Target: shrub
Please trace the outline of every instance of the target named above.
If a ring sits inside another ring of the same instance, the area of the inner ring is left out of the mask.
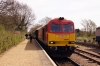
[[[14,33],[11,31],[5,31],[4,27],[0,25],[0,36],[1,34],[0,39],[0,53],[8,49],[13,46],[18,44],[25,39],[24,34],[25,33]]]

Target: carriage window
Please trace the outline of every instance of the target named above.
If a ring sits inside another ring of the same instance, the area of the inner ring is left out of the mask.
[[[53,32],[61,32],[61,25],[59,24],[51,24],[50,27],[50,31]]]
[[[71,24],[63,24],[63,32],[73,32],[73,25]]]

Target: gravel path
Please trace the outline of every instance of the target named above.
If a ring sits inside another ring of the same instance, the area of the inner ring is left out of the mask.
[[[1,55],[0,56],[0,66],[42,66],[42,63],[40,59],[38,54],[37,49],[34,43],[34,41],[33,39],[33,43],[30,44],[28,40],[26,40],[22,42],[18,45],[10,49]]]

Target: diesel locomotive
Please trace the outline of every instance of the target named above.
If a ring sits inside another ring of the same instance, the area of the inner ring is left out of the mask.
[[[37,30],[36,33],[36,38],[44,42],[46,49],[46,51],[47,49],[49,53],[53,56],[59,56],[70,57],[74,51],[75,49],[75,33],[74,22],[70,20],[68,20],[63,17],[58,17],[60,18],[55,18],[49,21],[48,24],[47,24],[43,27]]]

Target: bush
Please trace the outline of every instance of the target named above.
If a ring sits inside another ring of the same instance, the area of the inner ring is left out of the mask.
[[[24,34],[22,33],[14,33],[10,31],[5,31],[3,27],[4,26],[0,26],[0,36],[1,34],[0,39],[0,53],[6,50],[15,45],[16,45],[25,39]]]

